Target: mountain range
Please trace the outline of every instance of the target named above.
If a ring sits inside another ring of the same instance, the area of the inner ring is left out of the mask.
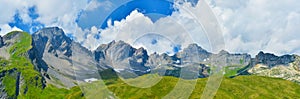
[[[280,78],[295,82],[300,84],[300,56],[296,55],[287,55],[279,56],[269,53],[260,52],[253,58],[248,53],[240,54],[232,54],[224,50],[223,50],[218,53],[211,53],[196,44],[191,44],[186,48],[172,56],[165,53],[161,54],[155,53],[147,53],[147,49],[141,48],[135,48],[123,41],[113,41],[107,44],[102,44],[95,50],[91,51],[84,47],[79,43],[66,36],[63,30],[57,27],[50,27],[39,30],[31,35],[27,33],[16,31],[7,34],[0,38],[0,98],[18,98],[29,93],[36,88],[42,89],[50,84],[58,88],[65,88],[69,89],[76,86],[80,83],[88,82],[94,79],[95,80],[103,78],[110,73],[116,73],[125,78],[133,78],[148,74],[158,74],[164,76],[169,76],[180,77],[184,79],[208,78],[211,74],[212,65],[219,64],[219,66],[225,69],[225,76],[231,77],[235,77],[239,75],[255,75]],[[195,74],[197,75],[181,76],[180,71],[184,69],[191,74]],[[7,87],[11,86],[14,88],[8,91]],[[9,85],[9,83],[16,83],[13,85]],[[99,76],[99,74],[103,74],[105,72],[106,74]]]

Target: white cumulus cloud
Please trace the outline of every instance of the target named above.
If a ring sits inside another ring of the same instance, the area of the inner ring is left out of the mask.
[[[113,4],[107,0],[90,0],[92,1],[86,0],[42,0],[0,0],[0,10],[2,14],[0,16],[0,36],[12,30],[20,30],[16,27],[10,27],[7,23],[15,21],[13,17],[17,12],[23,21],[23,22],[29,24],[33,22],[38,22],[47,26],[57,26],[63,28],[66,33],[71,33],[75,38],[75,40],[81,43],[86,47],[90,49],[94,49],[100,44],[109,42],[112,40],[123,40],[129,43],[134,44],[138,38],[142,37],[148,33],[154,33],[159,34],[172,42],[173,43],[160,43],[167,45],[161,47],[166,50],[155,49],[160,52],[169,51],[173,48],[169,45],[181,45],[183,49],[190,43],[196,42],[204,48],[210,50],[211,46],[206,34],[203,31],[190,13],[197,10],[201,2],[194,6],[184,3],[180,6],[177,7],[178,11],[169,16],[162,18],[155,22],[153,22],[147,17],[141,13],[134,11],[124,19],[120,21],[110,21],[110,24],[114,22],[114,26],[110,26],[106,29],[102,30],[97,27],[93,27],[82,29],[75,21],[80,13],[83,11],[91,11],[97,9],[101,6],[106,6],[103,8],[114,8]],[[277,54],[300,54],[300,37],[300,27],[300,2],[296,0],[207,0],[209,3],[220,22],[222,27],[226,48],[229,52],[243,52],[250,53],[253,55],[257,54],[260,50]],[[36,19],[30,18],[28,8],[36,6],[36,13],[40,16]],[[163,42],[167,40],[162,40],[159,42]],[[106,14],[110,12],[102,12]],[[96,39],[100,37],[100,40]]]
[[[224,34],[226,42],[227,50],[234,52],[249,52],[253,55],[257,54],[260,50],[273,53],[280,54],[299,54],[300,46],[299,41],[300,43],[300,28],[296,27],[300,25],[300,4],[298,0],[225,0],[206,0],[209,1],[213,10],[221,21],[221,24],[224,28]]]

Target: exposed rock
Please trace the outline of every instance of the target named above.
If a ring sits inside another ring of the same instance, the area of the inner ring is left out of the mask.
[[[6,59],[9,59],[10,55],[8,52],[8,48],[9,47],[5,46],[3,38],[0,36],[0,57],[2,57]]]
[[[290,65],[288,64],[295,61],[295,57],[292,55],[287,55],[281,56],[279,57],[273,54],[260,52],[259,53],[256,57],[254,61],[257,64],[261,64],[266,65],[270,68],[271,68],[277,65],[286,65],[284,66]]]
[[[222,56],[224,57],[220,57],[224,60],[225,60],[226,64],[226,66],[244,66],[248,65],[251,61],[251,55],[247,54],[231,54],[228,52],[224,50],[220,51],[218,54],[218,56]],[[219,60],[221,60],[220,58]]]
[[[190,73],[195,75],[186,78],[196,77],[196,73],[200,78],[209,76],[209,65],[214,66],[220,66],[222,67],[231,66],[231,69],[244,68],[240,70],[241,74],[246,71],[251,74],[255,74],[273,77],[283,78],[289,80],[298,82],[299,75],[300,61],[296,61],[299,57],[298,58],[294,55],[286,55],[278,57],[272,54],[260,52],[256,57],[252,59],[250,55],[245,53],[243,54],[232,54],[224,50],[221,51],[217,54],[213,54],[203,49],[196,44],[191,44],[186,48],[183,51],[179,52],[173,56],[169,56],[164,53],[160,55],[156,53],[153,53],[148,56],[146,50],[142,48],[138,49],[133,48],[128,44],[122,41],[117,42],[113,41],[110,43],[99,46],[95,52],[95,59],[102,65],[108,66],[113,68],[117,71],[122,72],[121,70],[126,70],[130,72],[142,71],[147,71],[147,72],[143,72],[139,75],[149,73],[148,71],[150,70],[152,74],[156,72],[161,75],[166,75],[171,76],[180,77],[183,69]],[[266,74],[273,74],[271,75],[264,75]],[[149,70],[147,70],[147,66]]]
[[[0,36],[0,49],[3,45],[4,46],[3,38]]]
[[[160,55],[156,53],[154,53],[150,55],[147,62],[146,66],[147,66],[153,69],[157,67],[158,66],[163,65],[172,64],[174,60],[171,58],[173,57],[171,57],[166,54],[165,53]]]
[[[296,55],[292,55],[295,57],[295,61],[292,63],[291,64],[294,69],[300,72],[300,56]]]
[[[256,65],[252,68],[248,70],[249,73],[258,75],[262,76],[266,76],[271,77],[280,78],[296,82],[300,84],[300,72],[296,69],[293,67],[293,65],[288,66],[278,65],[271,68],[270,68],[267,66],[262,64],[258,64]]]
[[[185,64],[185,65],[181,67],[175,66],[177,65],[172,65],[170,64],[162,67],[158,69],[156,69],[156,71],[163,70],[165,70],[165,74],[163,75],[170,76],[179,77],[185,79],[191,79],[204,78],[209,76],[209,73],[210,67],[209,67],[204,64],[200,64],[194,63],[196,64]]]
[[[138,50],[134,48],[128,44],[123,41],[121,41],[115,42],[117,41],[113,41],[108,44],[103,44],[98,47],[94,52],[95,56],[95,58],[101,65],[105,65],[113,68],[117,71],[127,71],[134,72],[138,74],[143,74],[147,72],[148,68],[148,67],[145,66],[146,60],[147,62],[148,56],[146,50],[142,48],[138,49]]]
[[[150,72],[151,71],[166,71],[158,74],[165,75],[174,76],[178,76],[178,78],[180,74],[180,70],[189,70],[190,73],[193,72],[198,75],[200,75],[196,77],[207,77],[209,73],[208,72],[208,67],[207,67],[203,64],[199,64],[200,61],[208,58],[211,54],[197,45],[196,44],[192,44],[182,52],[174,56],[169,56],[165,53],[164,53],[160,55],[156,53],[152,53],[149,57],[147,51],[143,48],[136,49],[131,46],[128,44],[122,41],[113,41],[108,44],[103,44],[98,47],[95,51],[94,54],[95,54],[95,58],[100,64],[104,65],[109,66],[115,69],[116,71],[121,72],[127,71],[128,72],[133,72],[139,75],[145,74]],[[192,70],[190,64],[190,62],[196,62],[192,64],[199,63]],[[197,53],[198,57],[194,54]],[[188,61],[191,59],[193,61]]]
[[[3,79],[4,75],[5,77],[5,72],[0,72],[0,99],[7,99],[8,97],[7,92],[5,90],[5,85],[2,83]]]
[[[10,46],[14,44],[15,42],[19,41],[20,35],[21,37],[21,32],[19,31],[14,31],[12,32],[11,32],[3,36],[2,39],[5,46]]]
[[[299,71],[300,65],[300,57],[296,55],[291,55],[277,56],[273,54],[260,52],[253,61],[252,66],[246,71],[250,73],[250,74],[254,74],[264,76],[279,78],[281,78],[299,83],[300,85],[300,69]]]
[[[2,80],[0,80],[0,99],[7,99],[8,97],[6,92],[5,91],[5,87],[2,83]]]
[[[181,52],[177,53],[176,56],[178,58],[180,58],[183,63],[188,62],[192,62],[197,63],[202,62],[207,59],[211,56],[211,53],[207,52],[207,51],[196,44],[191,44]]]
[[[33,47],[30,51],[30,57],[35,66],[41,69],[39,70],[50,75],[50,79],[59,79],[66,87],[70,87],[75,86],[74,80],[82,81],[88,78],[99,78],[98,70],[105,69],[107,67],[101,67],[94,59],[93,53],[80,45],[80,44],[73,41],[65,35],[62,29],[55,27],[51,27],[49,28],[45,28],[38,31],[32,35],[33,41]]]

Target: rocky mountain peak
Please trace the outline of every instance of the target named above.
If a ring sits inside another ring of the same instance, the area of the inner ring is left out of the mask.
[[[209,52],[201,47],[195,43],[188,45],[188,47],[183,50],[183,52],[187,52],[188,53],[193,52],[199,54],[211,54]]]
[[[51,42],[55,42],[51,44],[55,45],[58,44],[65,41],[65,42],[70,43],[71,43],[71,39],[65,35],[64,31],[61,29],[57,27],[48,27],[50,28],[45,28],[40,30],[33,34],[33,39],[40,39],[38,38],[42,39],[47,40]]]
[[[33,41],[34,46],[35,44],[36,50],[40,53],[38,54],[42,55],[44,51],[55,54],[56,56],[60,53],[57,52],[63,52],[65,56],[66,56],[70,57],[72,52],[69,50],[67,49],[71,49],[72,40],[66,36],[63,30],[57,27],[48,27],[50,28],[45,28],[38,31],[32,35],[34,43]]]
[[[207,51],[196,44],[195,43],[193,44],[188,45],[188,47],[184,49],[183,50],[183,51],[176,54],[177,59],[178,58],[180,58],[185,62],[200,62],[210,57],[211,53],[207,52]]]
[[[64,86],[69,87],[76,85],[73,83],[75,79],[84,81],[83,80],[88,78],[95,77],[99,70],[107,69],[106,68],[105,66],[100,66],[96,61],[92,52],[79,44],[79,43],[73,41],[68,37],[65,34],[63,30],[57,27],[48,27],[50,28],[45,28],[40,30],[33,34],[32,35],[32,40],[33,40],[32,44],[33,48],[30,51],[30,57],[34,65],[35,65],[40,68],[41,68],[51,76],[52,77],[48,77],[49,81],[53,81],[50,79],[58,79],[62,82]],[[75,72],[77,73],[76,78],[74,74]]]
[[[194,49],[202,51],[205,50],[203,48],[199,46],[195,43],[188,45],[188,47],[184,49]]]
[[[222,55],[229,55],[230,53],[229,52],[225,50],[222,50],[217,54]]]
[[[123,41],[119,41],[117,42],[113,41],[107,45],[105,49],[103,49],[103,52],[112,59],[117,60],[122,60],[132,56],[134,53],[136,49],[135,49],[127,43],[126,43]]]
[[[273,54],[269,53],[265,53],[261,51],[261,52],[258,53],[258,55],[256,55],[255,60],[256,63],[261,64],[268,65],[266,66],[272,67],[278,65],[288,65],[290,63],[295,61],[295,56],[291,55],[277,56]]]
[[[134,54],[137,55],[147,55],[147,53],[146,48],[145,50],[142,46],[141,48],[137,49]]]
[[[15,31],[11,32],[5,35],[1,38],[3,40],[1,41],[0,42],[2,42],[3,47],[5,44],[5,46],[9,46],[13,44],[14,43],[19,40],[19,38],[22,34],[22,32],[20,31]]]
[[[57,36],[65,36],[64,31],[61,29],[57,27],[46,27],[48,28],[44,28],[36,32],[34,35],[41,35],[50,37]]]

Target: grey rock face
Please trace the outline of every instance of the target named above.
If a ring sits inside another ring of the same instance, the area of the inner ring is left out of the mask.
[[[263,64],[269,66],[271,68],[277,65],[288,65],[290,63],[295,61],[295,57],[292,55],[277,56],[273,54],[260,52],[259,53],[254,60],[255,63],[258,64]]]
[[[105,65],[113,68],[118,71],[120,70],[123,71],[131,71],[136,73],[141,74],[145,73],[148,69],[149,68],[145,66],[146,61],[148,58],[148,56],[146,50],[142,48],[138,49],[133,48],[133,47],[126,43],[122,41],[117,41],[119,42],[113,41],[111,43],[107,44],[103,44],[98,47],[94,52],[95,56],[95,58],[101,65]]]
[[[178,76],[180,75],[180,70],[184,69],[185,70],[189,70],[189,72],[195,72],[195,74],[199,74],[200,75],[196,77],[207,77],[209,68],[207,67],[203,64],[197,64],[195,68],[191,69],[191,67],[186,65],[190,65],[187,61],[184,64],[182,61],[182,57],[186,60],[192,59],[192,61],[196,62],[200,61],[198,57],[196,59],[196,56],[192,53],[199,53],[200,57],[201,59],[205,59],[209,57],[210,53],[195,44],[190,45],[186,50],[178,55],[173,56],[169,56],[165,53],[164,53],[160,55],[156,53],[150,54],[150,56],[149,57],[147,51],[143,48],[136,49],[132,47],[128,44],[122,41],[117,41],[119,42],[112,41],[111,43],[107,44],[100,45],[95,51],[94,54],[95,54],[95,58],[100,64],[108,66],[114,68],[117,72],[128,71],[133,72],[139,75],[145,74],[150,72],[150,70],[153,71],[166,71],[160,75]]]
[[[174,60],[171,58],[173,57],[171,57],[166,54],[165,53],[160,55],[156,53],[154,53],[150,55],[147,63],[147,66],[154,68],[159,65],[161,65],[172,64]]]
[[[181,59],[183,63],[188,62],[193,62],[197,63],[198,62],[202,62],[211,56],[211,53],[207,52],[207,51],[196,44],[191,44],[181,52],[178,53],[177,52],[176,57]]]
[[[0,35],[0,47],[1,47],[4,45],[3,40],[3,39]]]
[[[5,72],[1,72],[0,75],[0,99],[7,99],[8,97],[6,92],[5,91],[5,87],[2,82],[1,78],[5,76]]]
[[[71,55],[72,51],[67,49],[71,49],[71,45],[72,41],[67,37],[64,34],[63,30],[60,29],[56,27],[54,28],[45,28],[37,32],[32,35],[35,47],[36,47],[38,52],[37,54],[42,56],[45,51],[48,53],[54,54],[54,55],[58,57],[59,52],[65,52],[61,54],[68,57],[72,56]]]
[[[277,56],[273,54],[260,52],[253,60],[252,63],[247,71],[248,73],[252,74],[256,74],[256,75],[272,77],[276,78],[280,78],[295,82],[300,84],[300,71],[299,67],[300,63],[300,59],[299,56],[295,55],[291,55]]]
[[[245,66],[249,64],[250,64],[251,60],[251,55],[247,54],[231,54],[228,52],[224,50],[223,50],[219,52],[218,55],[219,57],[220,55],[220,58],[224,59],[226,66]]]
[[[11,33],[3,36],[2,39],[4,45],[7,46],[13,45],[17,40],[19,40],[20,35],[21,37],[21,33],[17,31],[12,33]]]
[[[84,79],[93,78],[98,78],[99,74],[98,75],[98,71],[106,68],[107,67],[102,67],[94,60],[93,53],[72,40],[65,35],[62,29],[55,27],[51,27],[49,28],[45,28],[40,30],[32,35],[33,43],[32,42],[33,47],[29,53],[31,59],[36,67],[40,68],[40,71],[50,75],[47,80],[51,82],[51,79],[59,79],[66,87],[70,87],[75,86],[74,81],[75,80],[83,81]]]
[[[293,64],[296,70],[300,72],[300,56],[296,55],[294,55],[295,59],[294,64]]]
[[[9,49],[6,47],[5,48],[5,44],[3,38],[3,37],[0,36],[0,57],[2,57],[6,59],[9,59],[10,55],[7,50]]]
[[[132,56],[129,60],[130,64],[132,67],[132,69],[142,69],[142,71],[147,71],[147,69],[149,68],[145,67],[145,65],[147,61],[149,56],[148,56],[147,52],[144,48],[140,48],[136,50],[135,50],[134,54]]]
[[[125,70],[133,72],[140,71],[145,71],[147,72],[140,72],[141,75],[149,73],[148,71],[151,71],[151,73],[156,72],[161,75],[165,75],[178,77],[181,75],[181,71],[184,70],[192,74],[197,74],[200,78],[209,76],[209,69],[210,69],[208,65],[219,66],[229,66],[233,69],[239,68],[243,68],[242,72],[252,68],[258,64],[264,64],[270,67],[269,68],[280,65],[287,65],[291,63],[296,64],[292,68],[298,68],[300,63],[292,63],[295,61],[295,57],[291,55],[286,55],[278,57],[272,54],[266,54],[262,52],[257,55],[253,60],[250,55],[245,53],[243,54],[232,54],[224,50],[221,51],[217,54],[213,54],[203,49],[196,44],[191,44],[186,48],[183,51],[179,52],[173,56],[169,56],[165,53],[161,54],[153,53],[148,56],[146,50],[142,48],[138,49],[133,48],[128,44],[122,41],[117,42],[113,41],[112,43],[100,45],[95,52],[95,59],[102,65],[111,67],[120,72],[119,70]],[[187,77],[189,79],[197,76],[196,75]]]

